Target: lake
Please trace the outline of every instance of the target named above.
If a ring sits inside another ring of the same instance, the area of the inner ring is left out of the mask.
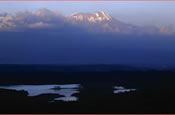
[[[56,98],[51,102],[59,100],[68,102],[71,101],[77,101],[78,99],[78,97],[72,96],[73,94],[80,93],[79,88],[80,90],[80,84],[70,84],[58,85],[54,84],[52,85],[20,85],[4,86],[0,86],[0,88],[7,89],[15,90],[19,91],[23,90],[28,92],[28,96],[37,96],[41,94],[58,94],[62,96],[64,97],[62,97]]]
[[[21,91],[23,90],[28,92],[28,96],[37,96],[43,94],[58,94],[62,96],[62,97],[55,98],[50,102],[61,101],[69,102],[72,101],[77,101],[80,99],[77,97],[72,95],[79,93],[80,93],[80,91],[81,85],[79,84],[66,84],[60,85],[56,84],[52,84],[50,85],[20,85],[4,86],[0,86],[0,88],[7,89],[15,90],[17,91]],[[137,90],[135,89],[128,89],[122,86],[114,86],[113,89],[113,93],[116,94],[121,93],[125,93]]]

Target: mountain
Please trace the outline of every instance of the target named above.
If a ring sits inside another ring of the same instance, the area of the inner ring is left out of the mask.
[[[68,18],[68,19],[71,23],[76,25],[77,24],[82,26],[87,29],[91,32],[110,32],[124,34],[134,33],[141,34],[145,33],[152,34],[156,34],[161,32],[160,29],[152,26],[143,27],[137,26],[130,24],[125,23],[116,19],[107,13],[103,11],[97,11],[99,12],[89,13],[74,13],[66,18]]]
[[[35,12],[26,11],[18,12],[14,15],[8,14],[9,13],[0,14],[0,31],[30,31],[37,31],[41,30],[41,31],[45,30],[51,32],[58,32],[63,33],[63,31],[65,32],[78,33],[87,32],[87,31],[91,33],[100,33],[104,34],[105,33],[124,34],[174,34],[174,31],[172,26],[162,26],[158,28],[159,27],[149,26],[138,26],[126,23],[114,18],[109,14],[103,11],[99,11],[90,13],[81,13],[83,12],[78,13],[74,13],[69,16],[65,16],[63,15],[58,11],[54,12],[49,10],[45,8],[42,8]]]
[[[94,23],[103,22],[107,22],[112,20],[112,17],[108,14],[102,11],[98,12],[92,13],[74,13],[69,17],[76,21],[89,22]]]

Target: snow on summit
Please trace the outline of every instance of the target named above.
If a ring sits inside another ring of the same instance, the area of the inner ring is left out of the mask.
[[[78,21],[82,21],[93,22],[95,23],[96,22],[108,21],[112,20],[112,17],[108,14],[103,11],[97,11],[99,12],[91,13],[73,13],[70,17],[70,18]]]

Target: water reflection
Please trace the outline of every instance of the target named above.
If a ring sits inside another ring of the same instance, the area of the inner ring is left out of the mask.
[[[114,86],[114,90],[113,93],[118,94],[119,93],[123,93],[127,92],[136,91],[136,89],[127,89],[122,86]]]
[[[0,86],[0,88],[6,89],[10,89],[19,91],[23,90],[28,92],[28,96],[37,96],[41,94],[58,94],[62,96],[64,97],[62,97],[56,98],[51,102],[59,100],[68,102],[69,101],[77,101],[78,99],[79,98],[71,95],[81,92],[79,91],[80,85],[81,84],[66,84],[64,85],[22,85],[6,86]]]
[[[55,100],[60,100],[68,102],[69,101],[78,101],[78,98],[74,96],[71,95],[81,92],[79,90],[75,89],[61,89],[59,90],[58,91],[60,95],[64,95],[64,97],[55,98],[54,100],[57,101]]]
[[[65,97],[55,98],[54,101],[58,101],[57,100],[59,101],[60,100],[68,102],[71,101],[78,101],[78,98],[74,96],[69,96]]]

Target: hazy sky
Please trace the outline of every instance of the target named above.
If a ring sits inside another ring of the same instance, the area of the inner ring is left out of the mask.
[[[171,24],[175,26],[175,17],[174,13],[175,9],[175,1],[0,1],[0,13],[5,12],[14,13],[18,11],[28,10],[33,11],[34,11],[40,8],[47,8],[51,10],[57,10],[66,15],[68,15],[74,12],[85,12],[104,11],[110,14],[118,19],[128,23],[131,23],[141,25],[153,25],[151,24],[158,25],[169,25]]]
[[[1,31],[0,32],[0,64],[72,64],[138,64],[165,65],[175,65],[174,59],[175,59],[175,45],[174,33],[171,33],[171,28],[170,31],[171,35],[166,35],[160,36],[159,31],[160,27],[151,37],[149,31],[154,31],[154,28],[148,28],[144,29],[137,27],[131,31],[132,34],[126,35],[103,33],[101,26],[94,28],[96,25],[86,27],[78,25],[73,26],[72,23],[64,22],[64,18],[62,16],[54,14],[55,15],[36,15],[36,13],[27,13],[23,12],[16,17],[1,15],[0,22]],[[46,1],[48,2],[40,1],[18,1],[10,2],[0,1],[0,13],[6,12],[8,13],[15,14],[15,12],[28,10],[29,11],[35,11],[41,8],[46,8],[53,11],[59,11],[64,15],[68,15],[75,12],[86,12],[105,11],[120,21],[140,25],[166,25],[173,24],[175,28],[175,1],[149,2],[117,1],[108,1],[104,2],[98,1],[66,1]],[[126,31],[134,26],[129,26],[125,27],[125,24],[120,23],[124,29]],[[114,29],[121,30],[119,25],[114,23]],[[96,30],[103,34],[92,34]],[[45,14],[52,14],[46,10]],[[142,37],[142,33],[146,32]],[[166,34],[166,27],[165,32]]]

